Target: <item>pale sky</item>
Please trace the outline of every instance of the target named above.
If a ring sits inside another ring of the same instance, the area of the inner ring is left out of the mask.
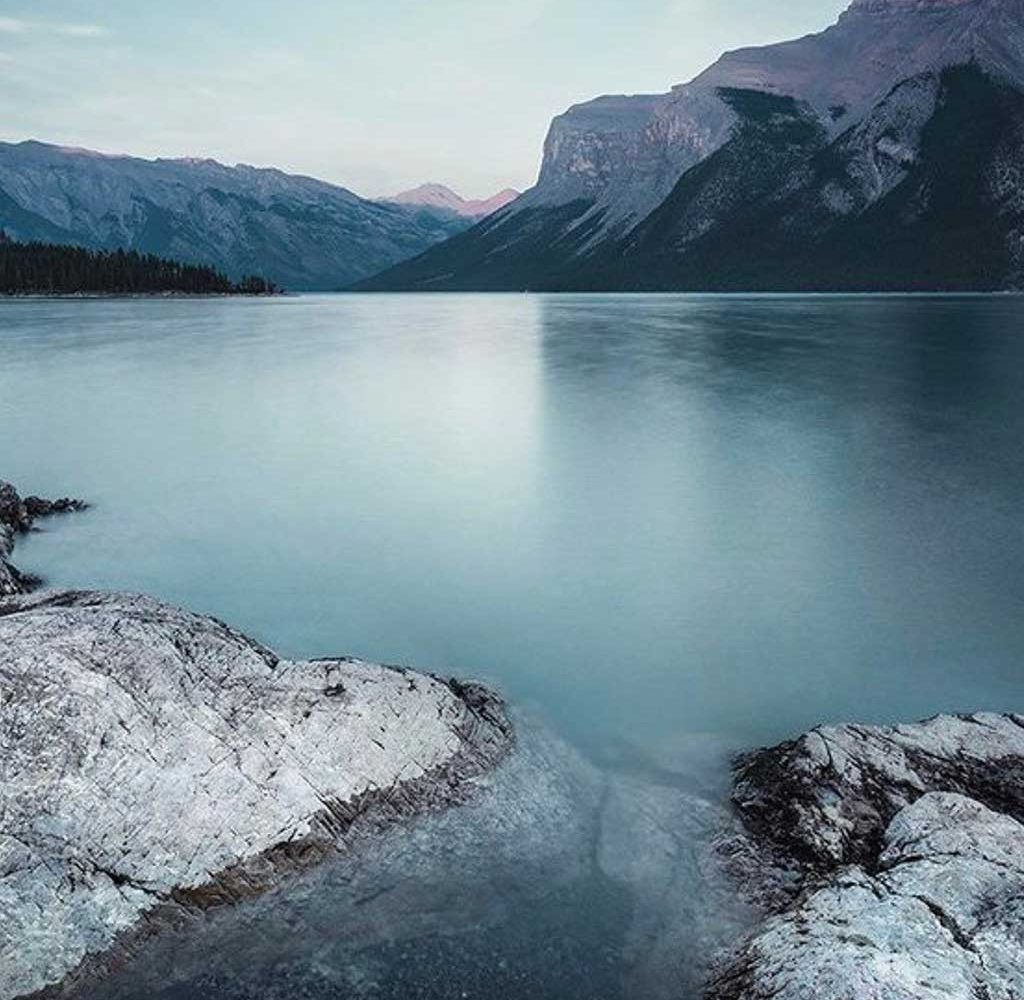
[[[570,105],[604,93],[660,92],[695,75],[725,49],[801,35],[827,26],[847,4],[841,0],[481,0],[0,0],[0,140],[32,139],[143,156],[206,156],[311,174],[372,197],[430,181],[444,182],[467,196],[484,197],[507,185],[525,189],[534,182],[549,120]]]

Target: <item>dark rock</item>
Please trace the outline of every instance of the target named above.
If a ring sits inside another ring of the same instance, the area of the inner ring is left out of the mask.
[[[0,480],[0,597],[30,592],[42,583],[38,577],[20,572],[7,560],[13,551],[16,535],[26,533],[32,529],[36,520],[55,515],[83,511],[89,506],[84,501],[67,498],[51,501],[33,496],[23,499],[11,484]]]

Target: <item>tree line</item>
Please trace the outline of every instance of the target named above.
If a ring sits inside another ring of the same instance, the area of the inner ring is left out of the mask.
[[[269,295],[279,291],[272,282],[253,275],[235,283],[221,272],[209,266],[182,263],[147,254],[124,250],[96,251],[74,246],[16,242],[0,229],[0,294],[155,294],[164,293]]]

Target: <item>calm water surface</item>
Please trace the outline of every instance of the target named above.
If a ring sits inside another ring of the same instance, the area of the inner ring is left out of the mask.
[[[223,617],[286,654],[312,656],[346,653],[489,679],[596,760],[628,745],[637,758],[656,760],[711,733],[730,747],[773,741],[825,720],[909,720],[947,710],[1020,709],[1024,701],[1024,300],[1015,298],[486,296],[324,297],[255,301],[25,301],[0,304],[0,475],[35,493],[83,495],[97,505],[89,514],[54,522],[19,548],[19,563],[59,585],[141,590]]]
[[[824,720],[909,719],[948,709],[1010,708],[1024,701],[1024,300],[998,298],[508,297],[315,297],[276,300],[21,302],[0,305],[0,402],[2,474],[29,491],[82,495],[97,503],[92,515],[51,525],[22,548],[20,560],[58,584],[139,589],[225,617],[290,655],[347,653],[490,678],[584,744],[622,735],[645,744],[691,732],[725,732],[743,743],[776,738]]]

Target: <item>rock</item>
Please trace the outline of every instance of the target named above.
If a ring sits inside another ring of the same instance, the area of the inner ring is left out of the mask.
[[[405,817],[466,802],[481,780],[511,749],[512,731],[499,700],[477,685],[451,684],[406,671],[345,659],[310,662],[286,661],[219,622],[177,610],[144,597],[72,592],[0,600],[0,817],[0,998],[7,1000],[100,974],[132,953],[142,938],[185,912],[198,912],[258,896],[281,882],[283,876],[314,866],[361,835],[376,834]]]
[[[720,92],[736,88],[795,98],[809,106],[834,138],[846,132],[901,82],[949,66],[974,64],[1002,81],[1024,87],[1024,9],[1018,0],[854,0],[848,10],[823,31],[778,43],[729,51],[694,79],[660,95],[607,95],[576,105],[554,120],[546,141],[538,185],[527,193],[519,207],[566,204],[578,200],[592,200],[605,228],[627,219],[636,224],[666,198],[684,172],[708,157],[726,142],[736,118]]]
[[[22,499],[14,487],[0,480],[0,597],[29,592],[39,583],[37,579],[20,572],[8,560],[13,551],[16,535],[29,532],[37,519],[53,515],[87,510],[88,505],[83,501],[66,498],[54,501],[45,500],[34,496]]]
[[[876,1000],[1012,1000],[1024,994],[1024,825],[958,794],[929,793],[898,813],[886,832],[877,870],[873,875],[858,865],[841,870],[828,886],[812,893],[795,908],[769,921],[745,947],[733,967],[709,988],[707,1000],[829,1000],[833,998],[872,998]]]
[[[601,776],[546,728],[520,716],[515,718],[516,748],[496,769],[475,779],[473,799],[457,809],[435,810],[409,823],[347,839],[345,852],[333,852],[320,865],[294,874],[274,890],[224,907],[185,915],[121,959],[100,982],[56,994],[73,1000],[164,1000],[214,996],[221,1000],[293,1000],[297,997],[385,998],[417,996],[459,996],[463,987],[473,996],[524,997],[565,986],[569,997],[575,976],[614,976],[601,949],[619,921],[629,919],[628,902],[608,898],[593,869],[593,845],[603,786]],[[544,948],[569,957],[563,969],[543,960]],[[471,988],[482,974],[488,989]],[[583,910],[582,930],[571,916]]]
[[[473,783],[480,793],[459,809],[436,811],[401,826],[346,840],[346,850],[288,878],[272,891],[211,910],[160,912],[160,934],[118,950],[116,964],[103,969],[102,981],[74,982],[43,995],[49,1000],[188,1000],[213,996],[221,1000],[292,1000],[296,997],[395,1000],[416,996],[531,998],[539,996],[668,999],[695,995],[707,976],[710,957],[728,948],[752,923],[714,853],[712,835],[730,819],[721,801],[709,801],[666,767],[661,771],[597,768],[543,725],[517,713],[515,752]]]
[[[899,811],[930,791],[957,791],[1024,822],[1024,716],[981,714],[959,717],[943,716],[915,725],[888,727],[837,726],[817,728],[794,742],[753,753],[740,760],[736,770],[734,800],[748,828],[762,841],[769,842],[813,873],[826,874],[847,863],[873,864],[887,827]]]
[[[818,728],[792,742],[746,755],[736,763],[734,801],[749,836],[723,839],[722,849],[747,894],[776,913],[745,943],[708,989],[707,1000],[826,1000],[856,997],[896,1000],[939,998],[1006,1000],[1024,995],[1024,721],[1016,715],[941,716],[916,725],[889,727],[838,726]]]

